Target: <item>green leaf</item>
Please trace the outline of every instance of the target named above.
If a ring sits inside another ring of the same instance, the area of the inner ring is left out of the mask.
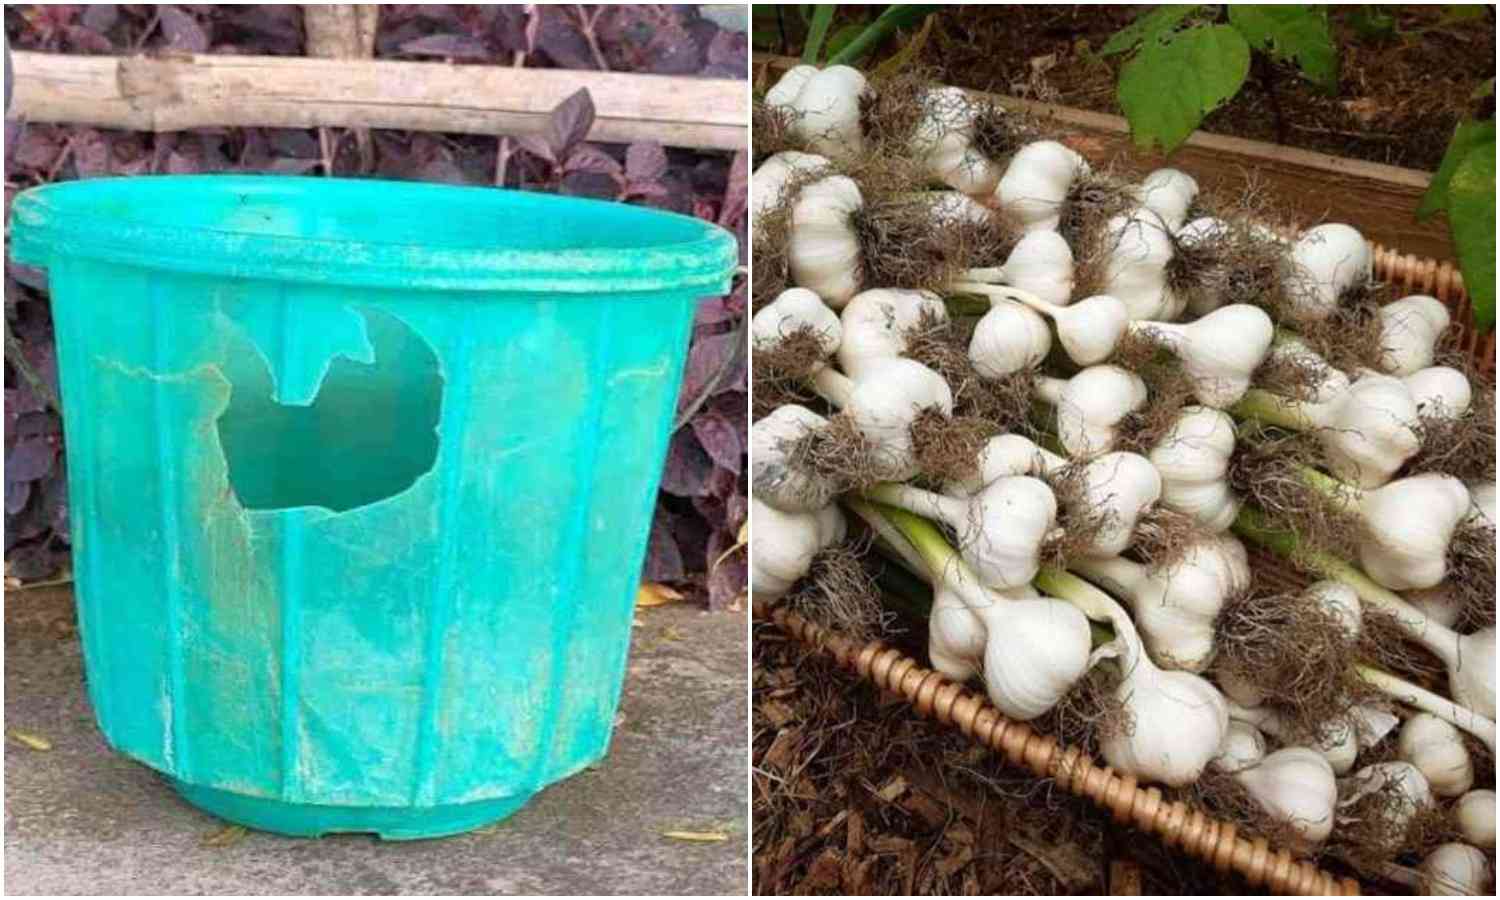
[[[1483,330],[1493,330],[1495,319],[1496,241],[1496,144],[1492,126],[1488,141],[1474,144],[1454,169],[1447,188],[1448,198],[1447,212],[1465,284],[1477,324]]]
[[[816,64],[835,11],[835,5],[817,5],[814,9],[809,32],[802,56],[802,62],[808,64]]]
[[[1238,92],[1249,71],[1250,49],[1238,31],[1227,25],[1197,26],[1175,34],[1162,43],[1148,43],[1122,68],[1117,97],[1129,122],[1136,144],[1145,150],[1158,143],[1169,154],[1197,128],[1207,114]]]
[[[1131,50],[1138,44],[1156,42],[1174,30],[1179,23],[1199,9],[1201,5],[1163,5],[1140,15],[1130,24],[1112,36],[1099,51],[1099,55],[1106,56]]]
[[[900,29],[911,27],[923,22],[926,18],[941,7],[933,5],[895,4],[889,7],[845,47],[836,54],[830,54],[828,65],[852,63],[877,46],[891,34]]]
[[[1369,40],[1385,40],[1394,36],[1396,30],[1394,17],[1376,5],[1360,5],[1346,8],[1350,10],[1348,14],[1348,23],[1360,37]]]
[[[1495,91],[1495,78],[1491,77],[1477,86],[1471,94],[1470,100],[1479,100],[1485,97],[1490,97],[1494,95]]]
[[[828,38],[825,45],[827,54],[832,58],[848,45],[866,29],[868,23],[860,22],[854,22],[843,25]]]
[[[1470,20],[1481,16],[1485,8],[1483,5],[1461,5],[1451,4],[1445,6],[1443,18],[1444,22],[1453,22]]]
[[[1457,167],[1475,146],[1487,143],[1491,148],[1495,145],[1496,133],[1494,120],[1479,122],[1467,120],[1460,123],[1451,139],[1441,163],[1419,205],[1415,214],[1419,220],[1425,220],[1448,206],[1449,183]]]
[[[1338,69],[1337,52],[1331,37],[1326,8],[1319,6],[1285,5],[1236,5],[1229,6],[1229,21],[1244,37],[1252,48],[1265,50],[1278,61],[1296,63],[1306,77],[1316,85],[1328,91],[1337,89]]]

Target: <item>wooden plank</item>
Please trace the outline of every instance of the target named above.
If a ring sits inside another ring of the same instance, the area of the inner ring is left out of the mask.
[[[969,93],[990,98],[1006,108],[1024,110],[1055,126],[1092,164],[1110,166],[1135,174],[1169,164],[1194,176],[1205,189],[1237,189],[1250,173],[1298,223],[1311,224],[1324,221],[1345,221],[1359,228],[1366,238],[1409,253],[1441,260],[1457,259],[1446,222],[1441,218],[1418,223],[1414,213],[1432,173],[1345,158],[1240,138],[1196,132],[1169,159],[1159,154],[1144,154],[1134,148],[1124,117],[975,91]],[[758,53],[753,59],[758,78],[773,80],[798,61],[791,58]]]
[[[621,73],[397,61],[183,54],[152,57],[89,56],[15,52],[15,92],[10,116],[34,122],[66,123],[155,132],[219,126],[305,127],[338,126],[504,135],[540,134],[552,107],[582,87],[589,90],[598,114],[589,138],[605,142],[656,141],[670,146],[730,150],[746,146],[749,92],[744,81]]]

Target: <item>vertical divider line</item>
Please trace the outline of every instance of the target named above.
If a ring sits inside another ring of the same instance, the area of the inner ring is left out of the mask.
[[[183,640],[183,585],[182,554],[184,545],[180,512],[181,494],[179,475],[182,463],[169,420],[170,402],[163,376],[168,374],[172,332],[165,275],[149,274],[148,302],[152,337],[152,369],[154,376],[152,398],[155,447],[159,474],[163,596],[165,600],[169,711],[166,758],[174,775],[184,781],[191,781],[191,766],[186,724],[186,702],[187,692]]]
[[[552,756],[552,745],[558,722],[563,683],[567,680],[568,656],[565,650],[571,637],[579,604],[589,601],[577,594],[587,552],[584,540],[593,506],[593,491],[598,476],[598,458],[606,382],[613,365],[613,321],[619,298],[610,296],[603,300],[604,307],[597,324],[594,350],[587,367],[586,385],[588,393],[580,428],[584,437],[575,461],[573,482],[578,490],[560,546],[568,561],[558,576],[555,607],[558,611],[552,632],[547,700],[542,709],[541,733],[537,745],[537,757],[525,782],[527,789],[538,790],[547,776]],[[568,298],[575,303],[589,303],[588,298]]]
[[[281,627],[280,682],[280,701],[281,796],[284,801],[297,802],[303,799],[300,715],[301,649],[304,571],[304,509],[293,508],[281,511],[276,518],[278,547],[277,588]],[[293,325],[286,283],[278,283],[275,288],[275,306],[277,318],[277,372],[273,373],[275,400],[283,402],[296,360],[291,332]]]
[[[428,611],[427,631],[423,654],[422,692],[411,799],[414,806],[435,806],[437,787],[437,726],[444,678],[444,641],[452,617],[459,538],[457,524],[461,494],[463,441],[472,403],[472,375],[469,362],[474,344],[467,298],[460,298],[448,354],[443,361],[444,388],[439,423],[438,565]]]

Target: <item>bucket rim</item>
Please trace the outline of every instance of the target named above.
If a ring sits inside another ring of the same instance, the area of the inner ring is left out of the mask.
[[[16,261],[46,268],[58,259],[78,258],[157,270],[278,281],[403,289],[606,294],[693,290],[705,294],[726,292],[739,258],[735,236],[713,223],[681,214],[622,203],[520,190],[393,180],[284,175],[197,174],[111,177],[58,182],[31,188],[14,197],[11,220],[11,255]],[[358,237],[309,237],[137,219],[100,209],[102,205],[127,201],[135,191],[181,193],[183,203],[192,203],[192,194],[207,191],[239,193],[242,200],[276,194],[306,203],[323,193],[325,202],[383,191],[382,202],[461,206],[469,215],[530,216],[544,228],[547,216],[594,217],[635,237],[652,232],[669,236],[658,243],[523,249],[476,244],[463,246]]]

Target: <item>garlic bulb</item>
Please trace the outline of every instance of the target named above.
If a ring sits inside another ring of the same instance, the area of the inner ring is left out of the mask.
[[[1387,711],[1367,705],[1357,705],[1349,709],[1349,717],[1327,722],[1321,734],[1311,747],[1326,759],[1335,774],[1345,774],[1351,770],[1360,751],[1377,743],[1399,724],[1399,719]],[[1234,719],[1252,724],[1267,734],[1285,740],[1291,733],[1280,713],[1266,706],[1246,706],[1232,701],[1228,706],[1230,716]]]
[[[1303,590],[1301,596],[1305,602],[1321,606],[1340,622],[1346,635],[1352,640],[1357,639],[1362,631],[1363,611],[1357,592],[1351,587],[1341,582],[1329,580],[1323,580],[1312,584]]]
[[[957,290],[989,296],[994,307],[1024,306],[1028,315],[1007,308],[1007,321],[1025,322],[1028,336],[1024,339],[998,329],[993,339],[999,345],[1010,348],[1009,357],[1018,357],[1022,347],[1040,346],[1038,358],[1050,348],[1050,334],[1038,315],[1050,317],[1056,325],[1059,339],[1071,359],[1082,366],[1094,365],[1109,357],[1131,324],[1122,302],[1107,295],[1095,295],[1070,306],[1052,304],[1033,293],[1014,286],[998,286],[973,282],[959,282],[953,286]],[[1049,235],[1056,236],[1056,232],[1032,232],[1028,237]],[[1036,329],[1041,329],[1043,336],[1039,339],[1029,336]],[[1007,268],[975,271],[1005,273]]]
[[[973,611],[963,597],[965,592],[943,582],[934,591],[934,599],[929,615],[929,655],[933,668],[952,680],[963,682],[982,673],[984,654],[989,635],[986,619]],[[1029,585],[1008,591],[990,591],[1009,600],[1039,599],[1039,593]]]
[[[1426,779],[1416,767],[1404,761],[1387,761],[1366,766],[1348,777],[1346,785],[1341,786],[1343,795],[1341,805],[1350,805],[1374,792],[1384,792],[1395,802],[1388,808],[1387,815],[1397,833],[1402,833],[1421,809],[1433,803],[1432,793]]]
[[[843,338],[837,352],[840,366],[849,377],[858,377],[871,362],[901,356],[905,351],[909,332],[916,328],[925,316],[941,321],[947,321],[947,308],[936,295],[923,291],[888,289],[865,290],[851,298],[840,314]]]
[[[1313,319],[1324,319],[1334,311],[1344,293],[1354,286],[1369,282],[1373,277],[1373,256],[1369,246],[1360,233],[1348,225],[1329,223],[1310,228],[1292,246],[1289,270],[1282,284],[1296,314]]]
[[[1446,306],[1434,297],[1423,295],[1412,295],[1385,305],[1380,308],[1382,356],[1383,367],[1390,375],[1408,375],[1432,364],[1436,343],[1452,322]]]
[[[936,226],[973,225],[994,227],[996,223],[996,212],[973,198],[957,191],[928,191],[923,199],[927,203],[929,220]]]
[[[1337,796],[1335,774],[1327,759],[1316,751],[1303,747],[1288,747],[1270,753],[1257,763],[1235,773],[1235,777],[1273,819],[1291,826],[1296,834],[1297,849],[1306,852],[1321,844],[1331,833]]]
[[[1450,691],[1453,701],[1493,722],[1496,715],[1495,690],[1496,666],[1496,632],[1494,627],[1487,627],[1469,634],[1459,635],[1451,645],[1454,649],[1444,660],[1448,669]]]
[[[1492,895],[1493,874],[1488,857],[1476,848],[1462,843],[1445,843],[1432,850],[1419,867],[1418,893],[1431,896]]]
[[[1352,382],[1348,376],[1328,362],[1299,339],[1288,334],[1279,334],[1274,339],[1266,360],[1293,366],[1300,370],[1299,374],[1300,388],[1307,398],[1300,401],[1304,408],[1328,408],[1348,391]]]
[[[1249,559],[1242,544],[1232,536],[1220,535],[1198,541],[1174,565],[1149,567],[1120,557],[1078,560],[1071,567],[1128,601],[1151,658],[1159,667],[1203,672],[1214,656],[1215,621],[1226,599],[1250,586]]]
[[[1035,595],[1026,584],[1008,592],[986,589],[977,575],[931,523],[901,513],[896,525],[921,557],[935,592],[934,608],[943,610],[946,619],[930,624],[930,634],[941,634],[933,663],[953,677],[969,677],[978,661],[990,699],[1004,715],[1021,721],[1032,719],[1053,707],[1087,669],[1091,655],[1091,633],[1087,618],[1078,609],[1055,599]],[[955,614],[959,605],[966,607],[980,628]],[[983,639],[982,660],[975,655],[976,642]],[[886,485],[872,493],[888,503],[890,498],[879,495]]]
[[[1038,397],[1055,407],[1059,440],[1070,456],[1081,457],[1111,449],[1116,439],[1119,423],[1130,413],[1144,406],[1147,399],[1147,386],[1140,377],[1118,366],[1100,365],[1084,369],[1067,380],[1038,375],[1035,389]]]
[[[1222,307],[1191,323],[1133,322],[1134,329],[1163,343],[1178,357],[1200,403],[1215,408],[1225,408],[1239,401],[1249,387],[1252,374],[1265,358],[1270,348],[1275,329],[1268,315],[1260,308],[1244,304],[1236,304]]]
[[[1046,584],[1060,594],[1067,589],[1069,602],[1083,605],[1090,618],[1109,620],[1117,637],[1108,647],[1123,678],[1114,693],[1134,727],[1118,729],[1100,739],[1101,752],[1108,765],[1146,780],[1177,787],[1193,783],[1223,746],[1229,726],[1228,707],[1219,692],[1202,677],[1183,671],[1163,671],[1152,662],[1129,615],[1110,596],[1066,573],[1047,572]]]
[[[1044,477],[1057,475],[1076,465],[1080,479],[1080,504],[1089,512],[1105,520],[1090,545],[1078,551],[1084,556],[1115,557],[1130,545],[1138,519],[1155,504],[1161,492],[1161,478],[1154,466],[1143,456],[1126,452],[1112,452],[1073,463],[1017,434],[1003,434],[989,439],[981,450],[977,471],[970,478],[945,486],[945,494],[962,498],[971,496],[999,478],[1017,475]]]
[[[752,317],[751,328],[753,344],[756,350],[771,350],[789,336],[804,330],[816,336],[825,356],[832,356],[839,348],[842,338],[842,328],[838,315],[828,308],[816,294],[803,288],[791,288],[784,291]]]
[[[1271,424],[1297,430],[1312,429],[1334,474],[1363,488],[1376,488],[1386,483],[1394,473],[1421,448],[1414,427],[1418,420],[1416,405],[1404,382],[1393,377],[1367,372],[1343,391],[1315,401],[1294,400],[1252,388],[1235,410]]]
[[[985,378],[998,379],[1038,367],[1050,348],[1051,334],[1044,320],[1033,311],[1020,304],[1002,300],[992,302],[991,308],[978,322],[970,339],[968,356],[976,371]]]
[[[833,159],[852,159],[864,150],[860,118],[860,101],[868,86],[864,76],[857,70],[847,66],[838,65],[808,72],[809,66],[794,67],[766,95],[767,104],[788,108],[794,114],[788,128],[791,134],[802,139],[816,152]]]
[[[817,75],[819,71],[816,66],[805,64],[792,66],[766,93],[764,99],[767,106],[780,107],[789,107],[811,78]]]
[[[987,589],[1011,590],[1032,582],[1040,566],[1040,546],[1054,531],[1057,510],[1054,495],[1044,482],[1028,476],[1001,477],[968,498],[957,498],[903,484],[882,484],[867,492],[874,499],[945,524],[958,535],[960,556]]]
[[[1496,795],[1494,790],[1471,790],[1460,797],[1453,807],[1454,819],[1464,840],[1474,846],[1486,849],[1494,849],[1496,841]]]
[[[1169,227],[1156,213],[1146,209],[1139,209],[1132,213],[1114,217],[1106,225],[1108,248],[1104,268],[1103,293],[1116,297],[1124,303],[1132,320],[1167,321],[1177,318],[1185,306],[1185,299],[1177,296],[1168,283],[1166,269],[1174,254]]]
[[[1021,147],[1011,159],[995,190],[994,196],[999,205],[1015,216],[1026,230],[1056,230],[1059,223],[1063,204],[1075,178],[1090,171],[1087,162],[1075,151],[1055,141],[1037,141]]]
[[[806,575],[816,554],[838,538],[838,531],[830,531],[831,521],[843,522],[837,507],[826,507],[830,512],[785,512],[765,504],[758,498],[752,497],[752,529],[755,549],[751,555],[750,578],[752,597],[759,602],[779,600],[800,579]]]
[[[1182,228],[1189,208],[1199,192],[1199,186],[1194,178],[1176,169],[1164,168],[1150,172],[1136,188],[1136,195],[1142,207],[1157,214],[1171,230],[1176,231]]]
[[[1182,409],[1172,426],[1147,456],[1162,475],[1163,486],[1161,502],[1165,507],[1191,516],[1208,530],[1216,533],[1226,530],[1238,515],[1243,500],[1229,487],[1227,476],[1229,463],[1235,448],[1236,433],[1233,420],[1221,411],[1201,406],[1189,406]]]
[[[826,157],[794,151],[783,151],[768,158],[754,171],[751,188],[751,210],[753,227],[758,229],[761,218],[769,211],[782,202],[793,180],[830,166]]]
[[[974,472],[967,478],[951,481],[944,485],[944,492],[950,496],[962,498],[971,496],[1001,477],[1020,475],[1040,476],[1046,474],[1049,460],[1057,457],[1047,452],[1026,437],[1012,432],[993,436],[981,447]]]
[[[1493,528],[1496,523],[1496,485],[1494,481],[1476,481],[1468,482],[1472,504],[1471,518],[1477,518],[1476,524],[1480,524]]]
[[[1427,780],[1433,792],[1442,797],[1456,797],[1468,791],[1474,782],[1474,767],[1460,732],[1451,724],[1430,714],[1418,712],[1403,725],[1398,738],[1398,757],[1414,765]]]
[[[1073,254],[1065,239],[1054,231],[1041,230],[1027,233],[1017,243],[998,272],[1005,284],[1024,291],[1054,306],[1066,306],[1070,301],[1075,282]]]
[[[1130,316],[1122,300],[1108,295],[1094,295],[1069,306],[1056,308],[1051,314],[1057,327],[1059,341],[1071,360],[1083,366],[1090,366],[1104,361],[1112,353],[1127,329]]]
[[[862,263],[861,246],[850,217],[863,208],[863,199],[857,184],[846,176],[833,175],[805,185],[793,204],[788,239],[788,263],[792,281],[797,285],[814,291],[833,309],[841,309],[860,289]]]
[[[961,88],[947,86],[927,90],[920,100],[922,113],[909,144],[913,156],[924,164],[927,175],[965,194],[976,196],[986,196],[994,192],[1001,176],[1001,168],[972,145],[974,121],[979,108]]]
[[[1210,762],[1211,766],[1220,771],[1231,773],[1239,772],[1255,764],[1265,757],[1267,750],[1265,737],[1254,725],[1238,720],[1231,720],[1223,741],[1217,753]]]
[[[797,442],[810,433],[819,430],[828,423],[824,417],[800,405],[786,403],[753,424],[750,430],[750,453],[754,494],[759,500],[784,512],[813,512],[827,505],[835,493],[834,485],[793,464],[793,453]]]
[[[1396,480],[1373,490],[1351,491],[1352,500],[1343,500],[1347,504],[1356,504],[1366,531],[1359,544],[1362,568],[1373,580],[1394,591],[1435,587],[1446,577],[1448,547],[1454,531],[1470,512],[1471,502],[1468,490],[1463,482],[1451,476],[1434,473],[1426,473]]]
[[[1430,366],[1407,375],[1402,378],[1419,413],[1424,417],[1440,419],[1456,419],[1469,411],[1472,399],[1472,391],[1467,377],[1458,370],[1444,366]]]
[[[951,390],[940,375],[917,362],[899,357],[874,360],[863,366],[858,376],[851,378],[826,366],[813,376],[814,386],[823,397],[847,415],[857,431],[879,451],[880,476],[895,481],[905,481],[915,476],[918,472],[911,427],[922,410],[932,409],[951,416],[953,405]]]
[[[1032,600],[1004,600],[981,612],[990,636],[984,655],[984,676],[988,697],[1003,713],[1020,721],[1028,721],[1050,710],[1086,671],[1091,653],[1091,636],[1087,620],[1076,608],[1052,598],[1040,597]]]

